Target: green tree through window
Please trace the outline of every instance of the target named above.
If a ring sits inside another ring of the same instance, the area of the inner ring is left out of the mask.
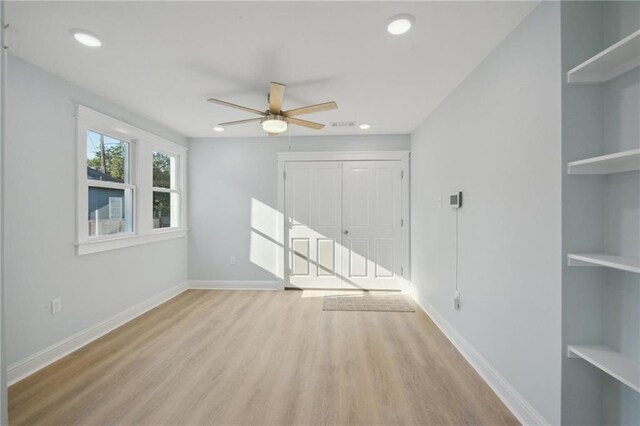
[[[170,188],[171,182],[171,160],[170,156],[160,153],[155,152],[153,155],[153,186],[161,188]]]
[[[161,188],[171,189],[172,158],[171,156],[158,152],[153,152],[153,188]],[[153,227],[166,227],[170,226],[171,206],[171,194],[168,192],[161,192],[153,191],[153,217],[159,222]]]
[[[93,169],[101,172],[119,182],[123,183],[128,180],[126,163],[128,155],[128,144],[124,142],[90,131],[88,137],[88,153],[92,150],[92,156],[88,154],[87,162],[87,166]]]

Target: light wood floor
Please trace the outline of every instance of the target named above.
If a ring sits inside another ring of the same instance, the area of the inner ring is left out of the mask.
[[[11,387],[9,391],[9,417],[12,425],[33,424],[155,424],[327,424],[445,424],[490,425],[517,424],[516,420],[425,314],[418,310],[414,313],[362,312],[322,312],[322,292],[280,291],[202,291],[190,290]]]

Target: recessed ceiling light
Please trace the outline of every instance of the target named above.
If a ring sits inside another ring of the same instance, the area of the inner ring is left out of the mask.
[[[371,125],[367,123],[362,123],[364,124],[360,124],[359,127],[360,129],[365,130],[370,129]]]
[[[79,29],[71,29],[70,32],[75,39],[75,40],[84,45],[90,47],[100,47],[102,44],[102,42],[96,34],[85,30]]]
[[[213,129],[217,132],[223,132],[225,130],[224,127],[219,126],[215,126]]]
[[[409,14],[397,14],[388,19],[387,24],[387,28],[388,32],[394,35],[400,35],[405,33],[409,31],[412,26],[415,22],[415,17]]]

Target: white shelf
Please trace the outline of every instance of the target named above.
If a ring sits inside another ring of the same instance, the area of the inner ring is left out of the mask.
[[[568,266],[602,266],[636,273],[640,273],[640,259],[634,259],[622,257],[603,254],[568,254]]]
[[[627,37],[574,68],[567,73],[567,79],[568,83],[600,83],[608,81],[635,68],[640,66],[640,29]]]
[[[640,362],[635,361],[605,346],[575,345],[569,345],[567,349],[567,356],[571,358],[581,358],[638,392],[640,392]]]
[[[635,149],[627,151],[571,162],[567,164],[567,173],[570,175],[596,175],[609,174],[640,170],[640,149]]]

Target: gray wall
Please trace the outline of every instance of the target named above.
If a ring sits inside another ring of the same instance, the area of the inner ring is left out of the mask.
[[[6,335],[5,306],[6,302],[4,280],[4,254],[5,250],[3,237],[4,231],[4,187],[5,181],[3,172],[4,170],[4,141],[5,125],[4,118],[5,78],[6,52],[3,50],[0,54],[0,424],[4,425],[8,424],[8,413],[6,375]],[[4,46],[4,1],[0,0],[0,46]]]
[[[144,118],[128,112],[17,58],[9,56],[6,94],[5,201],[8,207],[5,211],[6,283],[6,298],[12,302],[6,305],[8,365],[18,361],[185,281],[187,277],[187,243],[185,238],[82,256],[75,255],[76,198],[74,101],[182,144],[187,145],[186,139]],[[50,312],[50,299],[62,297],[63,311],[53,317]]]
[[[284,135],[277,137],[251,138],[219,138],[190,140],[189,164],[189,224],[191,231],[189,241],[189,278],[195,280],[246,281],[274,281],[278,278],[273,273],[275,257],[275,248],[256,246],[261,240],[254,235],[252,257],[252,210],[256,211],[253,221],[259,213],[266,215],[277,212],[277,153],[291,151],[352,151],[409,150],[409,136],[339,136],[289,137]],[[236,256],[237,266],[230,265],[230,256]]]
[[[563,344],[604,344],[640,362],[640,278],[638,274],[601,268],[578,268],[565,265],[563,275]],[[564,252],[602,252],[640,259],[640,179],[637,171],[604,176],[564,176],[563,181],[563,238]],[[640,147],[640,70],[636,69],[602,85],[563,85],[563,163],[591,157]],[[640,395],[582,360],[563,357],[563,424],[640,424]],[[565,72],[640,28],[640,2],[567,2],[562,4],[562,65]]]
[[[417,298],[439,314],[466,340],[550,423],[560,423],[561,309],[561,192],[561,163],[560,5],[552,2],[542,4],[525,19],[416,130],[411,137],[412,284]],[[459,232],[459,259],[458,276],[462,310],[453,310],[455,262],[455,211],[446,206],[447,194],[458,190],[464,191],[462,209],[458,210]]]

